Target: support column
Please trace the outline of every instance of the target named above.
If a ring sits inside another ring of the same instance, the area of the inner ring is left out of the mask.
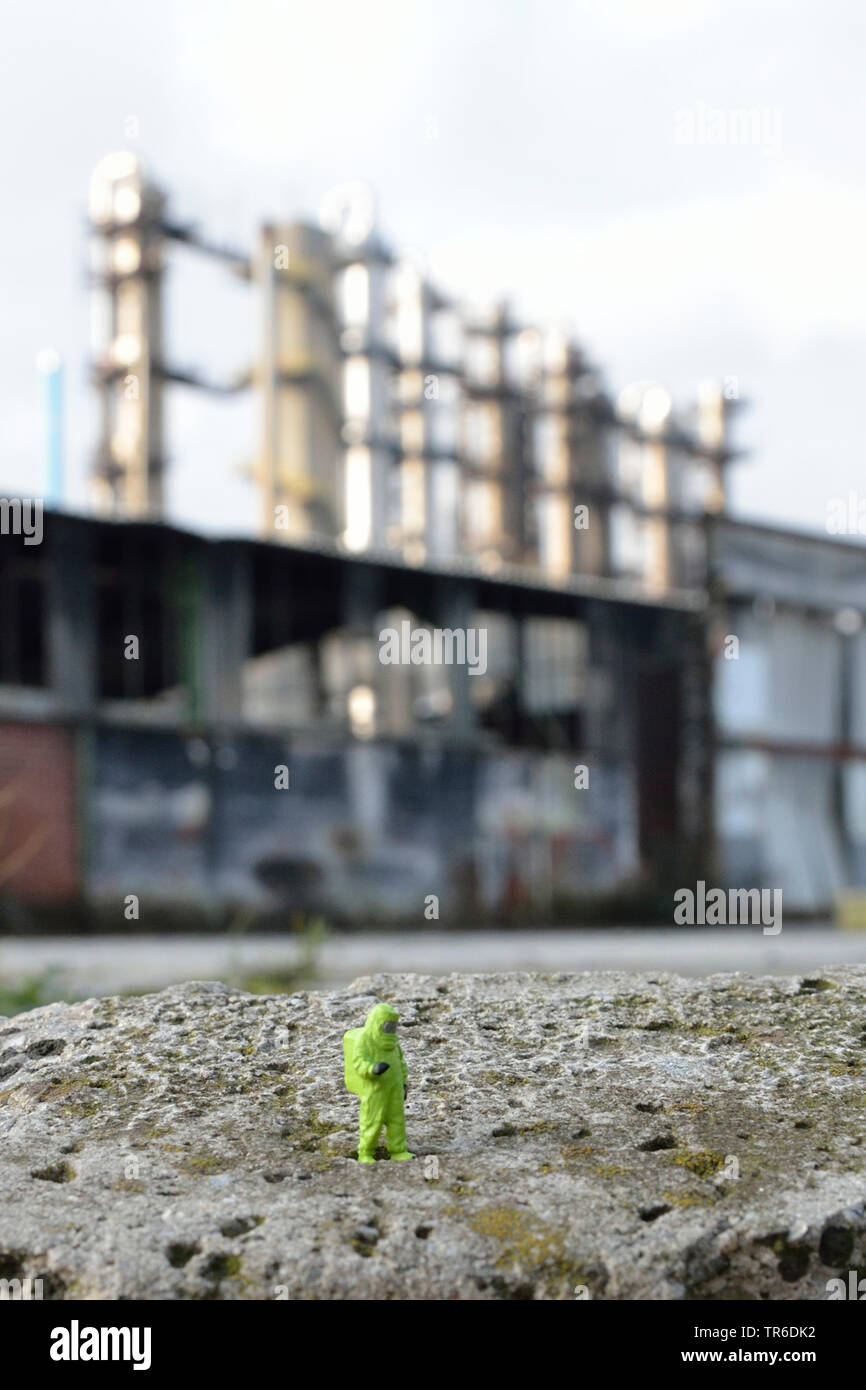
[[[476,606],[475,586],[464,580],[447,578],[439,580],[436,586],[435,608],[436,614],[435,625],[445,629],[467,629],[475,624]],[[450,666],[449,671],[452,706],[450,729],[453,738],[459,742],[468,742],[472,740],[476,727],[476,711],[471,699],[471,681],[478,678],[469,676],[468,664]]]
[[[47,607],[47,635],[49,682],[65,713],[82,715],[92,712],[98,700],[97,659],[97,616],[91,565],[91,536],[86,526],[54,518],[51,535],[51,560]]]
[[[251,558],[246,548],[240,545],[221,545],[207,554],[205,566],[207,581],[201,594],[202,629],[200,694],[202,717],[206,723],[227,724],[240,723],[243,713],[243,665],[251,654],[253,625],[253,591]]]
[[[382,573],[377,566],[360,562],[344,564],[342,574],[342,587],[341,604],[343,625],[356,632],[374,636],[373,629],[374,620],[382,605]]]

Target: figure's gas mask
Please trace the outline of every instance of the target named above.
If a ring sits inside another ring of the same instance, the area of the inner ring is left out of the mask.
[[[397,1021],[392,1019],[387,1019],[381,1024],[380,1031],[382,1036],[381,1040],[384,1047],[390,1050],[396,1045]]]

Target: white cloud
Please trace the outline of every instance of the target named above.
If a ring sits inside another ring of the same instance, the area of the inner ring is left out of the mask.
[[[862,273],[862,248],[866,241],[866,191],[831,182],[806,170],[782,170],[760,189],[740,197],[712,198],[630,214],[581,232],[560,228],[539,231],[532,239],[508,229],[482,229],[439,248],[433,259],[437,272],[462,288],[483,286],[489,295],[506,285],[519,287],[521,303],[560,320],[573,314],[582,335],[590,340],[608,338],[679,311],[693,320],[703,305],[709,315],[718,303],[735,304],[746,331],[760,334],[781,355],[798,349],[814,335],[825,332],[862,336],[866,313],[866,278]],[[684,154],[704,159],[715,157],[717,150],[686,150]]]
[[[593,4],[591,0],[581,0],[577,7],[579,13],[592,19],[595,23],[631,37],[659,36],[693,28],[715,19],[734,8],[730,0],[726,6],[723,0],[606,0],[603,5]]]

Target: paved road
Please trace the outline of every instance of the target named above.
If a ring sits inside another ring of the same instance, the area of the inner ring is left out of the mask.
[[[787,927],[776,937],[764,936],[759,928],[535,930],[520,933],[459,931],[378,933],[330,937],[319,950],[317,988],[339,987],[361,975],[378,971],[412,971],[435,974],[513,970],[664,970],[689,975],[741,970],[755,973],[796,974],[832,964],[866,963],[866,932],[843,931],[831,926]],[[188,979],[237,979],[287,970],[299,957],[297,938],[277,936],[250,936],[232,941],[224,937],[132,935],[91,938],[0,938],[0,980],[7,983],[53,971],[50,992],[57,996],[83,997],[94,994],[145,990]]]

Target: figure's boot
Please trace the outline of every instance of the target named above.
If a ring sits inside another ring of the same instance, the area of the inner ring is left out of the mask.
[[[376,1150],[382,1126],[382,1119],[381,1106],[371,1102],[373,1098],[362,1098],[360,1114],[360,1138],[358,1152],[358,1161],[362,1163],[374,1163]]]
[[[405,1129],[405,1120],[402,1105],[399,1101],[393,1112],[386,1119],[386,1140],[389,1154],[391,1161],[406,1161],[416,1156],[408,1150]]]

